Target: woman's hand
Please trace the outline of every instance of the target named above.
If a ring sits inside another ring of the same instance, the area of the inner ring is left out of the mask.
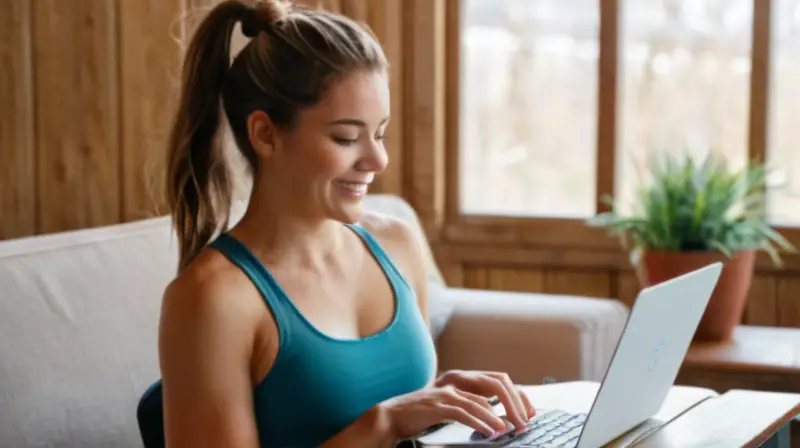
[[[379,406],[389,422],[393,436],[399,440],[413,438],[432,426],[448,421],[455,421],[461,423],[489,436],[507,429],[506,423],[498,416],[493,413],[492,406],[485,397],[459,389],[451,385],[429,387],[413,392],[395,397],[383,402]]]
[[[433,384],[437,387],[452,386],[461,391],[484,397],[491,397],[496,396],[504,406],[509,420],[514,424],[515,428],[523,428],[535,414],[535,409],[524,392],[517,389],[507,374],[498,372],[453,370],[442,374]]]
[[[412,439],[433,426],[450,421],[456,421],[490,437],[498,433],[505,433],[509,428],[504,420],[494,413],[489,397],[498,397],[507,411],[509,421],[517,428],[523,428],[535,414],[535,410],[525,394],[515,388],[507,374],[495,372],[469,371],[454,371],[443,374],[429,387],[389,399],[373,407],[353,424],[322,446],[327,448],[354,447],[394,446],[398,441]]]

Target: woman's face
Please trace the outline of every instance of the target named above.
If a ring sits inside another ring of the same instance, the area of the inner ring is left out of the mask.
[[[363,210],[363,200],[375,175],[384,170],[388,162],[384,141],[390,110],[390,98],[387,75],[382,71],[364,71],[350,74],[333,82],[320,103],[299,113],[297,124],[288,131],[275,133],[273,153],[269,157],[269,170],[264,175],[271,177],[263,180],[282,198],[281,202],[306,216],[327,218],[350,223],[358,221]]]

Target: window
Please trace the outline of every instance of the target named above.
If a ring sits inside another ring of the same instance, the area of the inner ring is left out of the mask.
[[[800,105],[798,101],[800,97],[800,0],[776,0],[773,7],[774,22],[775,28],[772,33],[771,84],[769,117],[770,137],[767,155],[768,160],[775,169],[771,181],[774,191],[769,197],[768,212],[773,222],[780,225],[800,225]]]
[[[595,179],[598,37],[599,14],[596,0],[464,0],[463,5],[461,48],[461,112],[460,116],[461,168],[460,202],[462,211],[469,214],[545,215],[587,218],[595,212]]]
[[[711,150],[726,155],[733,167],[741,167],[751,158],[766,159],[773,169],[767,190],[770,222],[783,227],[800,227],[800,82],[800,0],[455,0],[459,42],[449,42],[458,47],[457,150],[457,211],[465,219],[480,217],[517,223],[524,217],[551,220],[558,225],[574,221],[576,230],[583,219],[596,213],[604,188],[623,204],[630,202],[637,180],[637,169],[653,151],[687,149],[699,155]],[[599,138],[605,125],[612,139]],[[766,118],[764,131],[752,124]],[[609,87],[614,95],[602,94]]]
[[[698,157],[714,151],[729,160],[732,167],[743,167],[748,157],[748,121],[753,11],[753,0],[667,0],[637,0],[623,2],[620,24],[621,47],[620,56],[620,137],[618,147],[616,189],[619,205],[625,210],[632,200],[639,179],[636,173],[646,162],[649,155],[657,151],[687,151]]]

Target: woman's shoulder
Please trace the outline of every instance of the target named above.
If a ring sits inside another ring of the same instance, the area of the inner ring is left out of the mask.
[[[207,248],[200,253],[192,262],[171,281],[165,290],[164,300],[170,302],[192,302],[196,305],[205,306],[212,305],[204,303],[216,301],[218,297],[225,295],[238,286],[239,282],[235,267],[227,261],[222,254]]]
[[[206,249],[166,287],[163,295],[161,315],[162,333],[174,334],[199,335],[210,332],[231,333],[239,333],[248,326],[241,325],[254,317],[255,307],[261,305],[259,300],[246,300],[253,293],[253,289],[242,272],[226,260],[224,256],[214,250]]]

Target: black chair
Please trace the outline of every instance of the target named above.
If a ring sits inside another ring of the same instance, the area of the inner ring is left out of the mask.
[[[137,408],[137,420],[139,427],[141,437],[145,448],[165,448],[164,426],[163,419],[163,405],[162,386],[161,381],[157,381],[146,390],[139,402]]]

